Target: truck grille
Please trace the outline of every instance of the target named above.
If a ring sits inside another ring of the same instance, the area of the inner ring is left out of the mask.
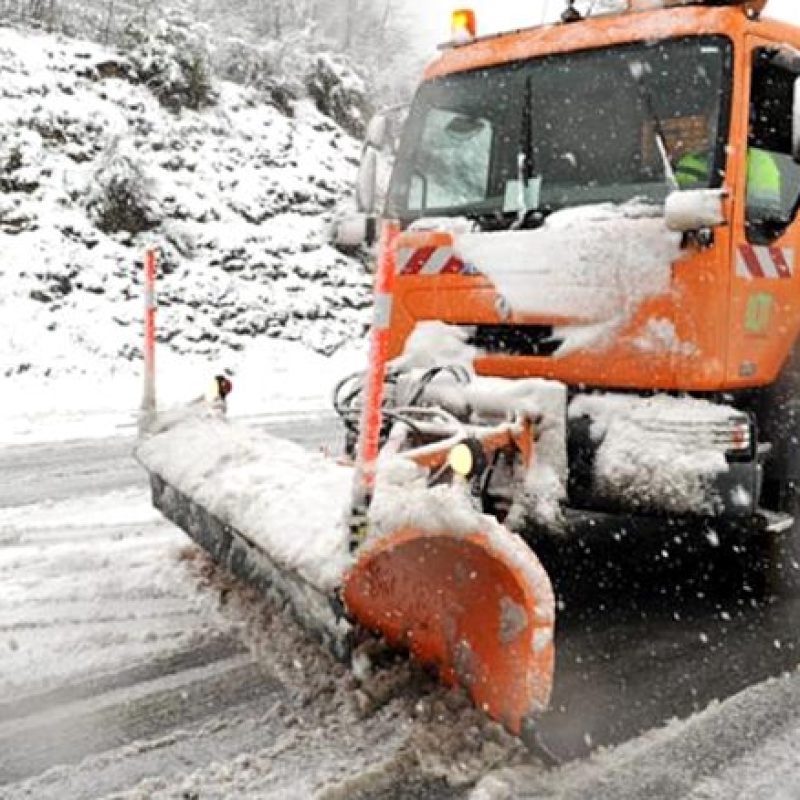
[[[468,343],[483,350],[488,354],[494,354],[518,356],[551,356],[561,344],[561,340],[553,338],[553,326],[535,325],[508,325],[488,324],[484,325],[469,326],[471,333]]]

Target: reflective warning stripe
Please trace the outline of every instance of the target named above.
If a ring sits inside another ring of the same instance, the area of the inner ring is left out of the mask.
[[[792,250],[784,250],[780,248],[772,248],[771,250],[774,263],[780,278],[789,278],[793,277],[793,266],[794,254]]]
[[[418,274],[423,268],[437,248],[429,247],[414,249],[402,249],[398,250],[397,259],[397,270],[399,274]]]
[[[739,245],[736,262],[736,270],[737,276],[750,280],[755,278],[778,279],[791,279],[794,274],[794,251],[790,248],[767,247],[763,246]]]
[[[422,247],[420,248],[398,248],[396,258],[397,273],[403,275],[421,275],[460,274],[468,271],[463,261],[455,256],[451,247]]]

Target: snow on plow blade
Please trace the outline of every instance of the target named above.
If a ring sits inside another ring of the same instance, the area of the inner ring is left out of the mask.
[[[137,445],[136,455],[149,474],[154,506],[204,548],[215,562],[281,605],[287,605],[300,623],[342,660],[350,655],[353,627],[342,615],[334,593],[349,562],[346,533],[342,524],[342,501],[352,484],[352,471],[302,447],[251,428],[201,413],[193,413],[161,425]]]
[[[554,605],[551,584],[537,557],[517,537],[492,520],[487,520],[486,531],[461,536],[450,531],[430,532],[409,526],[367,544],[345,577],[343,597],[350,613],[362,626],[380,632],[392,646],[407,648],[419,661],[435,666],[446,683],[462,685],[476,705],[514,734],[521,735],[526,719],[547,707],[551,691],[554,663]]]
[[[352,648],[353,628],[334,607],[331,595],[320,590],[295,572],[284,568],[273,560],[263,549],[246,534],[221,520],[207,509],[167,483],[158,474],[150,473],[150,482],[153,505],[168,519],[177,525],[208,553],[213,561],[244,582],[256,588],[266,597],[279,606],[287,606],[296,620],[330,650],[337,659],[348,660]]]

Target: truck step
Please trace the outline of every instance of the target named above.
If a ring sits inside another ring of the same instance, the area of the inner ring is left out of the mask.
[[[795,519],[793,515],[783,512],[777,512],[764,509],[759,509],[759,513],[765,521],[765,531],[772,534],[781,534],[789,532],[794,525]]]

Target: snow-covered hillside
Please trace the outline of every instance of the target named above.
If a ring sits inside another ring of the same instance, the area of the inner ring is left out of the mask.
[[[92,44],[0,27],[0,312],[3,322],[0,338],[0,377],[57,378],[73,373],[120,375],[139,371],[142,308],[141,259],[147,245],[161,249],[159,337],[174,353],[227,362],[254,341],[270,338],[300,342],[326,355],[365,331],[370,283],[361,264],[338,253],[328,245],[326,227],[335,204],[348,194],[357,158],[357,143],[307,101],[295,103],[293,116],[284,115],[254,90],[217,82],[218,102],[201,112],[164,109],[120,55]]]

